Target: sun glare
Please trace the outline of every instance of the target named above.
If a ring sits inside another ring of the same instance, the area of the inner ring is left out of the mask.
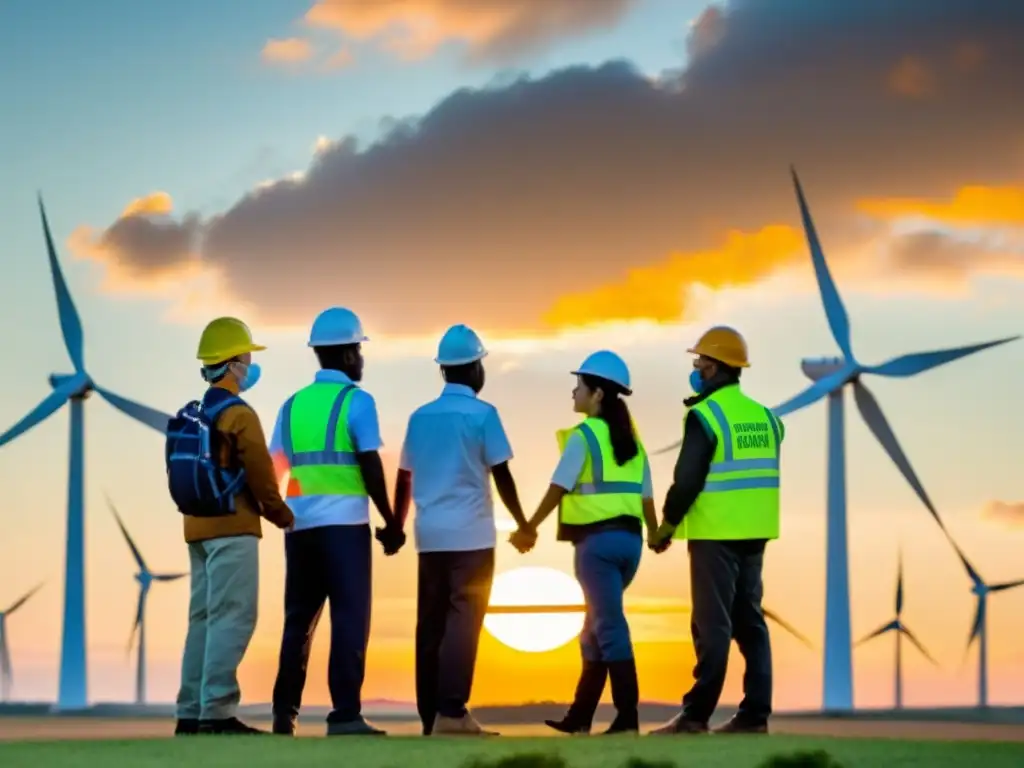
[[[500,642],[518,651],[539,653],[553,650],[568,643],[577,637],[583,626],[583,594],[576,580],[562,571],[545,567],[521,567],[499,574],[494,580],[490,603],[492,609],[525,608],[523,612],[505,613],[490,613],[485,617],[484,628]],[[578,605],[579,611],[571,610]]]

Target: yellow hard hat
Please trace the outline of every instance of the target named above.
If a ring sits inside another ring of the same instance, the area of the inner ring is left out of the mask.
[[[695,345],[686,351],[692,354],[701,355],[723,363],[734,368],[742,368],[749,367],[747,344],[741,334],[734,329],[726,326],[717,326],[711,328],[703,334]]]
[[[239,319],[231,317],[221,317],[210,322],[203,331],[199,343],[197,357],[205,365],[214,365],[246,353],[265,350],[266,347],[254,343],[248,326]]]

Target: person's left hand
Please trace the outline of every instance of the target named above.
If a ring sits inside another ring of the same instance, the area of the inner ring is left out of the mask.
[[[648,545],[650,549],[659,554],[665,551],[669,548],[675,528],[664,521],[656,531],[650,532],[648,536]]]
[[[529,528],[519,528],[510,535],[509,542],[522,554],[529,552],[535,545],[538,537],[536,531]]]

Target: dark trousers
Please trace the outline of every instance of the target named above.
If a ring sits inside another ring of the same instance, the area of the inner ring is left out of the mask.
[[[292,532],[286,535],[285,617],[278,672],[273,693],[274,717],[294,718],[299,712],[313,638],[326,601],[330,607],[331,639],[328,680],[333,709],[327,722],[349,722],[361,716],[361,688],[364,680],[366,652],[369,637],[371,610],[372,539],[369,525],[333,525]]]
[[[416,685],[417,707],[425,735],[430,733],[436,716],[456,718],[464,716],[470,696],[480,635],[490,596],[495,564],[495,549],[456,552],[429,552],[419,554],[416,641]]]
[[[746,663],[743,681],[744,697],[739,706],[738,717],[746,723],[758,724],[766,722],[771,712],[772,686],[772,665],[769,633],[762,610],[764,548],[760,543],[699,540],[688,543],[692,599],[691,629],[696,652],[695,683],[682,700],[684,717],[695,722],[707,722],[717,706],[724,683],[731,640],[735,639]]]

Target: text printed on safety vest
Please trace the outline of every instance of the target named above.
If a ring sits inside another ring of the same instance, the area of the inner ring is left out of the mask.
[[[735,445],[737,449],[769,448],[771,444],[769,424],[762,422],[754,422],[750,423],[739,423],[732,425],[735,436]]]

